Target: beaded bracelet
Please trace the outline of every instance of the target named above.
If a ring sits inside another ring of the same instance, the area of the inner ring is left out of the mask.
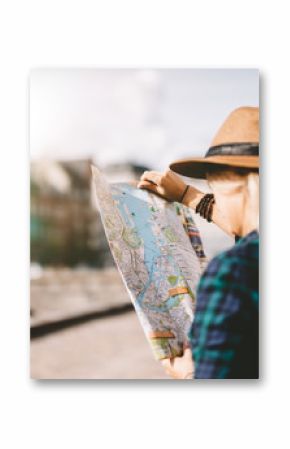
[[[213,206],[215,202],[214,195],[212,194],[205,194],[200,201],[196,207],[195,211],[198,213],[209,222],[212,222],[212,218]]]

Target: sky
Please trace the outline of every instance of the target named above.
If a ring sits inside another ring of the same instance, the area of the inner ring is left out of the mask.
[[[32,159],[46,158],[55,159],[77,159],[91,157],[100,167],[111,163],[131,161],[158,170],[166,169],[173,160],[189,156],[204,156],[216,131],[228,114],[234,109],[240,106],[259,106],[259,75],[257,69],[50,69],[36,69],[31,72],[29,102],[30,118],[29,125],[30,153]]]

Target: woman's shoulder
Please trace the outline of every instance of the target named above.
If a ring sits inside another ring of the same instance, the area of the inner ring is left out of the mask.
[[[234,246],[227,250],[221,253],[212,259],[208,266],[216,267],[227,264],[235,264],[236,262],[241,263],[244,259],[250,262],[252,260],[258,260],[259,254],[259,235],[257,231],[253,231],[244,237],[239,240]]]
[[[218,283],[220,278],[232,280],[236,278],[239,282],[246,279],[249,275],[250,276],[258,270],[259,248],[259,237],[258,232],[254,231],[241,239],[232,247],[216,256],[210,261],[204,273],[204,277],[215,279]]]
[[[241,239],[235,246],[213,258],[208,265],[201,278],[198,291],[201,308],[204,301],[204,308],[213,293],[216,302],[228,301],[229,296],[232,302],[239,302],[240,300],[248,298],[256,304],[258,300],[258,281],[259,277],[258,248],[258,236],[254,234],[246,238]]]

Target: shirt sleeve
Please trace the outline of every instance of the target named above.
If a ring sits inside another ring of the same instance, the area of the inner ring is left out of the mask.
[[[236,352],[241,340],[242,330],[242,316],[241,311],[243,295],[247,293],[243,291],[245,284],[241,284],[243,267],[234,259],[230,258],[221,258],[217,257],[211,261],[200,282],[197,297],[197,303],[194,322],[189,335],[191,341],[193,358],[195,366],[195,378],[229,378]]]

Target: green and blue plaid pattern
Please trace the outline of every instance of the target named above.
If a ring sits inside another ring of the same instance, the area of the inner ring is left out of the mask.
[[[195,365],[195,378],[226,378],[253,379],[259,377],[259,342],[259,234],[254,231],[238,241],[234,247],[214,258],[209,264],[200,281],[197,294],[197,302],[194,321],[189,336],[191,342],[193,357]]]

